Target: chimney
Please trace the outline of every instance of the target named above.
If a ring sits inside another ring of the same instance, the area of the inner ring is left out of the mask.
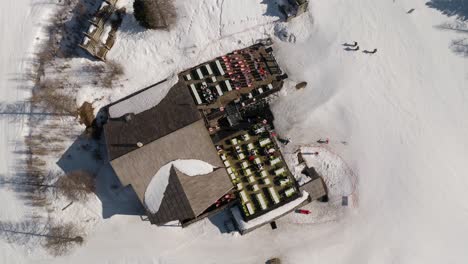
[[[133,115],[133,113],[129,113],[125,115],[124,118],[126,122],[130,122],[133,118],[134,113]]]
[[[145,145],[141,142],[137,142],[137,144],[136,144],[138,148],[144,147],[142,146]]]

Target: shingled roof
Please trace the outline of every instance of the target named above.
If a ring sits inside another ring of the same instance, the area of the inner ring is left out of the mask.
[[[182,221],[186,219],[192,219],[196,217],[190,205],[190,203],[179,180],[178,175],[173,165],[170,170],[170,173],[168,185],[164,193],[164,196],[160,206],[158,212],[149,216],[152,222],[156,224],[163,224],[168,222],[177,220]]]
[[[234,187],[228,177],[224,168],[219,168],[208,174],[197,176],[187,176],[175,168],[175,171],[187,197],[191,207],[196,216],[200,216],[204,211]]]
[[[214,171],[206,175],[190,177],[172,167],[168,185],[159,211],[149,216],[153,223],[160,224],[175,220],[186,220],[196,218],[226,193],[233,188],[223,164],[217,153],[201,115],[196,107],[187,87],[181,81],[171,88],[166,96],[159,104],[148,110],[130,116],[126,115],[119,118],[110,118],[104,128],[105,137],[109,155],[110,162],[123,186],[131,185],[141,202],[144,203],[145,192],[152,179],[163,166],[176,160],[185,159],[194,159],[206,162],[218,168]],[[137,146],[138,141],[143,145]]]
[[[212,142],[203,120],[200,120],[193,123],[145,145],[111,161],[111,165],[124,186],[131,184],[140,200],[144,202],[144,193],[152,178],[159,170],[163,166],[173,161],[180,159],[197,159],[208,163],[216,167],[222,167],[224,166]],[[217,184],[232,187],[226,169],[219,170],[225,176],[216,178]]]
[[[188,219],[192,219],[198,216],[225,194],[233,188],[227,177],[222,173],[223,169],[218,169],[206,175],[194,176],[188,176],[178,170],[172,165],[170,172],[169,182],[165,192],[164,197],[157,213],[150,216],[151,221],[156,224],[163,224],[172,221],[177,220],[182,222]]]
[[[145,145],[168,134],[186,126],[202,118],[200,113],[196,107],[188,89],[182,82],[178,82],[174,87],[172,87],[164,99],[157,105],[150,109],[135,115],[125,116],[118,118],[110,118],[104,126],[104,133],[107,145],[109,159],[113,160],[126,154],[138,148],[137,143],[140,142]],[[152,89],[157,89],[157,86]]]

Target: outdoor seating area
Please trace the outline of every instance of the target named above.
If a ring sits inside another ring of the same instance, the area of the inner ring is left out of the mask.
[[[287,77],[280,69],[272,53],[272,48],[258,44],[226,54],[182,72],[178,75],[181,84],[187,86],[196,108],[201,112],[207,129],[215,146],[220,159],[226,171],[238,198],[239,207],[246,221],[256,218],[292,201],[301,196],[295,178],[289,170],[277,144],[271,123],[273,118],[268,101],[263,99],[278,92],[283,87],[283,79]]]
[[[268,129],[258,129],[265,126],[264,124],[257,124],[247,131],[244,130],[240,131],[218,143],[216,147],[230,177],[231,181],[239,193],[242,210],[246,218],[251,219],[281,205],[283,201],[295,195],[299,195],[293,176],[289,171],[279,150]]]
[[[107,53],[111,49],[115,42],[116,36],[116,32],[122,21],[125,11],[116,7],[117,0],[104,0],[89,22],[90,24],[87,31],[84,34],[83,41],[78,45],[94,57],[99,59],[105,61]]]
[[[278,90],[277,87],[281,85],[281,80],[277,79],[282,73],[272,53],[272,49],[264,47],[261,43],[256,45],[224,55],[185,71],[180,74],[181,79],[185,81],[197,105],[203,108],[220,108],[225,107],[227,103],[236,100],[243,106],[252,103],[254,98],[262,98]]]

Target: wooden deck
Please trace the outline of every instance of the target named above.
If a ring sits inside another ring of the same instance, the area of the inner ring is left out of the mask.
[[[247,105],[256,99],[255,98],[263,97],[263,93],[269,92],[273,90],[277,92],[283,83],[276,78],[282,73],[274,58],[263,45],[254,45],[254,46],[230,53],[224,56],[218,57],[212,60],[180,73],[179,78],[185,81],[191,92],[199,108],[203,110],[216,109],[224,107],[231,102],[235,100],[245,101]]]
[[[105,61],[107,53],[111,49],[115,42],[117,30],[121,23],[124,12],[123,10],[118,10],[115,5],[118,0],[105,0],[99,10],[95,13],[93,18],[89,21],[90,25],[87,32],[84,33],[84,37],[82,42],[79,46],[89,53],[92,56],[101,60]],[[107,35],[105,40],[102,40],[106,26],[111,28]],[[113,14],[117,14],[117,21],[112,20],[111,18]]]

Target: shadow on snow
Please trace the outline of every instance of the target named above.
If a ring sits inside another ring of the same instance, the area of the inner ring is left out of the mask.
[[[455,21],[446,23],[436,26],[437,29],[454,31],[460,34],[468,34],[468,27],[467,23],[468,17],[468,0],[453,0],[449,1],[443,0],[431,0],[425,4],[430,8],[435,9],[439,11],[443,14],[449,17],[454,17],[457,19]],[[455,53],[464,57],[468,57],[468,37],[464,36],[451,41],[450,45],[450,49]]]
[[[102,214],[103,218],[109,218],[116,214],[125,215],[145,215],[144,208],[138,199],[136,194],[130,186],[122,186],[120,182],[108,161],[107,155],[105,149],[105,144],[102,138],[97,141],[81,134],[65,152],[56,164],[67,174],[74,171],[84,170],[93,173],[96,177],[96,188],[95,192],[102,204]]]

